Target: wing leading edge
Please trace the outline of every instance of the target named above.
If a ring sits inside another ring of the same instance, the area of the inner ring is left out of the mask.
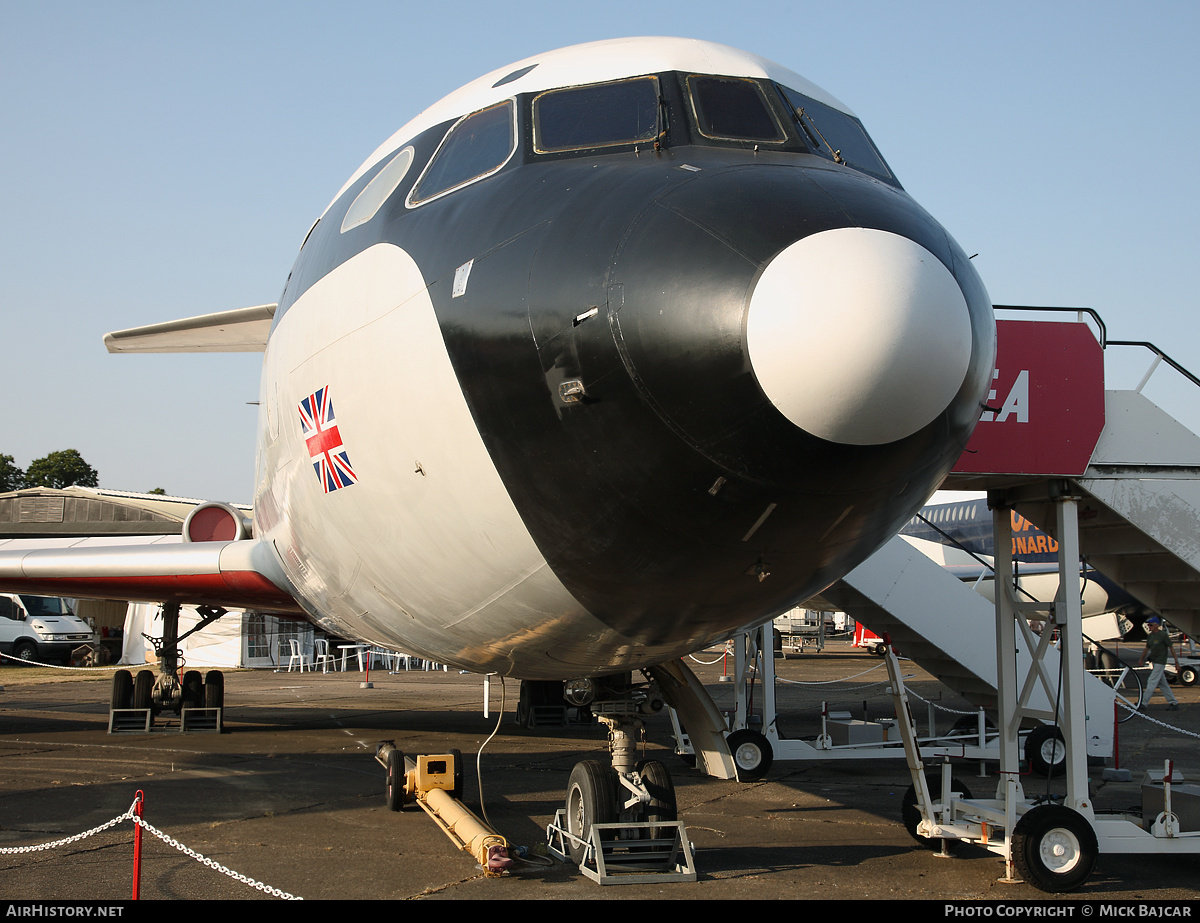
[[[63,597],[113,599],[218,606],[225,608],[250,608],[282,614],[303,614],[292,593],[283,588],[288,585],[269,545],[253,540],[222,542],[199,542],[167,545],[79,547],[0,551],[0,590]]]
[[[106,348],[113,353],[263,352],[266,345],[276,305],[266,304],[110,332],[104,338]]]

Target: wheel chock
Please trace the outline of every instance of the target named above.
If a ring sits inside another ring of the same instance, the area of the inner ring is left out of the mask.
[[[591,824],[589,841],[582,841],[568,830],[565,809],[560,808],[546,829],[549,852],[560,861],[569,862],[569,844],[585,845],[585,853],[579,867],[585,876],[601,885],[688,882],[696,882],[697,876],[694,861],[694,850],[682,821],[664,821]]]

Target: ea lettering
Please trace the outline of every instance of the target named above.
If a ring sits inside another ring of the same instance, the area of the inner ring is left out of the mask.
[[[1029,423],[1029,370],[1021,370],[1007,394],[999,411],[985,410],[980,417],[980,422],[1004,422],[1011,417],[1018,423]],[[987,404],[992,407],[998,396],[997,390],[993,389],[988,391]],[[1000,372],[997,368],[993,374],[993,381],[999,378]]]

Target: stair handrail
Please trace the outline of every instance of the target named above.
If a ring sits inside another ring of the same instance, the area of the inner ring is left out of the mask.
[[[1196,386],[1200,388],[1200,379],[1154,344],[1148,341],[1118,340],[1110,340],[1107,345],[1118,346],[1130,346],[1141,347],[1149,350],[1155,354],[1155,358],[1134,391],[1140,393],[1159,366],[1164,361]]]
[[[1161,363],[1165,362],[1195,385],[1200,388],[1200,379],[1180,363],[1151,342],[1142,340],[1108,340],[1106,325],[1097,310],[1086,307],[1014,305],[993,305],[993,311],[1036,312],[1050,312],[1076,314],[1082,319],[1083,314],[1090,317],[1098,329],[1098,337],[1101,348],[1106,350],[1108,346],[1129,346],[1147,349],[1155,355],[1155,359],[1134,391],[1140,393]]]
[[[1099,313],[1094,309],[1086,307],[1048,306],[998,305],[993,305],[993,311],[1040,312],[1046,312],[1069,313],[1079,315],[1088,315],[1098,327],[1100,344],[1103,349],[1107,342],[1107,328]]]

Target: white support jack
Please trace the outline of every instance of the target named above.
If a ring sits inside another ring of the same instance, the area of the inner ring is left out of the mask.
[[[1099,853],[1200,853],[1200,829],[1184,830],[1171,799],[1200,803],[1200,788],[1172,786],[1168,767],[1160,801],[1142,809],[1145,816],[1097,813],[1088,790],[1083,657],[1072,652],[1082,651],[1082,613],[1076,563],[1079,559],[1078,497],[1069,481],[1055,481],[1014,490],[990,492],[996,554],[996,628],[998,675],[999,779],[993,797],[974,799],[945,773],[937,798],[930,791],[909,720],[903,733],[914,783],[905,810],[906,825],[918,840],[965,840],[985,847],[1005,858],[1006,881],[1019,876],[1045,892],[1073,891],[1087,879]],[[1059,544],[1059,589],[1052,604],[1028,603],[1014,598],[1010,507],[1039,493],[1044,501],[1047,490],[1056,511],[1056,533]],[[1034,719],[1058,724],[1064,734],[1066,794],[1061,798],[1030,803],[1020,782],[1020,727]],[[1030,705],[1039,685],[1058,713]],[[1032,662],[1022,676],[1018,656],[1021,650],[1032,652]]]

